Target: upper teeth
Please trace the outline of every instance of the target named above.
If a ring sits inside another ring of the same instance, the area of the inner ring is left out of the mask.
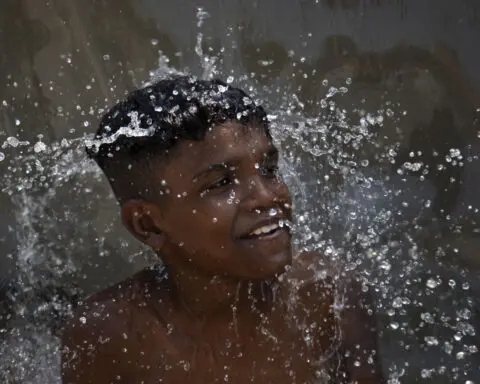
[[[274,224],[266,225],[259,228],[251,232],[250,235],[259,235],[271,232],[279,228],[279,224],[277,223]]]

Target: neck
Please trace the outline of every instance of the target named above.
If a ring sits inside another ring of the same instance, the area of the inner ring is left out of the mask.
[[[220,316],[224,315],[231,316],[233,310],[237,314],[244,310],[249,311],[253,308],[257,310],[265,311],[271,306],[275,294],[278,281],[277,279],[265,280],[247,280],[224,276],[216,275],[209,275],[196,270],[183,268],[179,269],[172,266],[167,266],[168,280],[176,299],[186,312],[198,318],[203,319],[215,316]]]

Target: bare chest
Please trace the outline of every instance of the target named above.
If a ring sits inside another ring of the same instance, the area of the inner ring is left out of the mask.
[[[279,303],[289,303],[271,307],[260,319],[246,315],[231,322],[218,321],[199,326],[193,323],[183,314],[162,311],[158,313],[170,313],[163,320],[157,332],[152,332],[152,327],[146,327],[140,330],[147,345],[142,356],[142,375],[144,384],[163,382],[168,383],[217,383],[221,382],[236,383],[267,383],[284,384],[328,383],[326,372],[331,370],[329,356],[335,346],[335,321],[333,316],[331,294],[322,285],[303,285],[299,284],[281,294]],[[154,333],[160,336],[158,340],[153,337]]]
[[[183,383],[187,382],[204,383],[226,382],[231,383],[273,383],[277,384],[308,383],[326,383],[325,374],[328,362],[323,361],[326,348],[315,336],[316,329],[301,327],[283,318],[279,322],[260,324],[249,332],[243,333],[229,327],[221,327],[205,329],[202,334],[188,333],[172,328],[169,341],[173,347],[169,348],[169,353],[162,356],[162,362],[150,373],[148,383],[156,383],[161,376],[166,383]]]

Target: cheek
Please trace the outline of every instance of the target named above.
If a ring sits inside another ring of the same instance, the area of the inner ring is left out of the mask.
[[[225,243],[225,240],[230,238],[231,230],[235,216],[236,206],[234,202],[219,201],[214,199],[202,199],[201,201],[191,202],[186,202],[177,210],[172,209],[166,231],[171,240],[188,244],[200,246],[202,243],[205,247],[212,243],[220,243],[221,238]]]
[[[291,201],[291,196],[290,191],[286,183],[282,180],[278,183],[277,188],[277,193],[281,199],[285,201],[290,203]]]
[[[197,205],[197,208],[191,219],[196,221],[201,228],[201,231],[207,235],[211,232],[213,235],[217,235],[222,232],[230,232],[236,213],[236,205],[234,201],[229,201],[214,199],[210,199]]]

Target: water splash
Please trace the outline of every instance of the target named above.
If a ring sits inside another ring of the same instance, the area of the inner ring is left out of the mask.
[[[372,111],[342,105],[342,98],[354,84],[348,77],[342,85],[324,81],[324,95],[320,100],[321,112],[314,116],[307,116],[304,101],[295,93],[284,91],[279,107],[270,112],[274,142],[282,149],[281,170],[294,195],[296,221],[293,225],[295,247],[300,250],[319,251],[329,258],[338,271],[335,277],[340,286],[345,273],[357,272],[368,290],[376,293],[382,339],[400,340],[382,348],[384,359],[396,362],[387,368],[390,383],[403,382],[412,370],[425,379],[461,380],[479,352],[475,319],[479,288],[468,269],[441,265],[450,253],[455,253],[456,247],[435,245],[435,257],[429,259],[424,245],[422,232],[446,230],[431,220],[434,188],[425,177],[428,173],[421,153],[412,153],[408,161],[398,164],[399,141],[377,146],[383,125],[404,115],[403,110],[387,103]],[[58,340],[52,330],[52,314],[59,321],[68,314],[70,296],[80,294],[81,289],[67,283],[78,279],[83,272],[80,257],[92,250],[82,239],[91,239],[99,256],[106,253],[105,238],[118,230],[113,226],[96,226],[93,219],[78,219],[75,204],[85,204],[85,211],[99,209],[112,196],[100,187],[106,184],[97,167],[85,158],[83,144],[96,145],[91,136],[79,138],[48,143],[40,139],[34,144],[16,137],[8,137],[1,146],[0,161],[7,171],[0,183],[0,190],[10,198],[15,208],[18,251],[15,257],[18,272],[17,285],[21,291],[12,293],[15,319],[23,321],[7,338],[0,353],[3,370],[18,379],[34,382],[35,371],[44,382],[58,381],[58,372],[38,371],[49,366],[58,366]],[[205,55],[203,27],[209,15],[200,7],[197,13],[198,31],[195,49],[202,71],[201,77],[207,79],[221,74],[217,68],[218,57]],[[438,165],[439,172],[452,167],[462,167],[469,157],[462,148],[451,148]],[[152,72],[148,84],[172,74],[183,74],[189,71],[172,68],[167,57],[162,54],[159,59],[159,68]],[[228,74],[227,83],[238,82],[258,99],[265,99],[265,91],[246,76],[235,78]],[[132,115],[130,125],[121,134],[136,135],[136,117]],[[451,308],[441,307],[438,297],[457,304]],[[61,250],[58,241],[71,238],[69,246]],[[38,356],[39,345],[48,346],[50,352]],[[47,284],[62,285],[66,297]],[[385,171],[385,164],[398,166],[395,173]],[[365,155],[372,145],[377,154],[372,158]],[[449,370],[438,363],[439,355],[450,366]],[[142,251],[131,252],[127,245],[124,253],[142,255]],[[52,208],[59,200],[63,202],[55,212]],[[324,270],[318,270],[318,278],[324,278]],[[48,292],[47,299],[40,297],[39,292]],[[91,232],[100,232],[102,236],[93,238]],[[425,359],[425,351],[436,359]],[[336,299],[341,308],[342,296]]]
[[[203,79],[209,80],[218,75],[218,72],[216,67],[217,59],[215,56],[210,56],[203,52],[203,44],[204,34],[200,31],[205,21],[209,16],[208,12],[205,11],[204,8],[199,7],[197,10],[197,28],[200,30],[197,34],[197,38],[195,48],[195,52],[200,60],[200,64],[203,70],[201,77]]]

